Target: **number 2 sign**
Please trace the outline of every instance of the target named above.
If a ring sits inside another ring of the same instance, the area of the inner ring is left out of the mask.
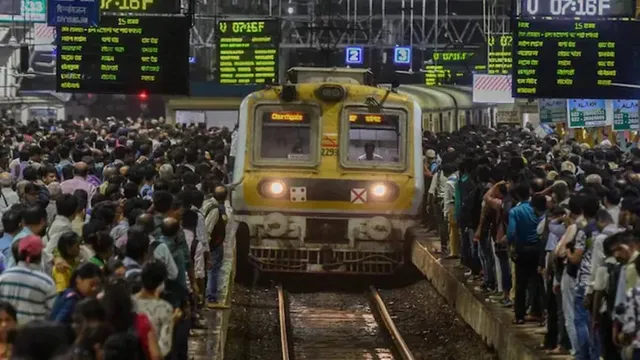
[[[363,48],[361,47],[347,47],[345,50],[346,60],[345,58],[345,63],[348,65],[359,65],[363,64]]]

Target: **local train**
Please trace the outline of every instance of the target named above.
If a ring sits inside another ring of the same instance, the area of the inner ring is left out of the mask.
[[[424,193],[422,134],[423,127],[435,131],[450,131],[473,120],[486,121],[484,109],[460,111],[454,104],[462,102],[458,90],[426,90],[409,86],[398,89],[368,85],[369,72],[365,70],[326,68],[292,68],[289,75],[295,82],[280,86],[268,86],[245,97],[239,107],[238,148],[233,174],[234,181],[243,180],[233,193],[231,201],[235,219],[239,224],[236,239],[238,267],[247,265],[264,272],[340,273],[355,274],[392,274],[407,262],[411,244],[410,229],[418,225],[420,208]]]

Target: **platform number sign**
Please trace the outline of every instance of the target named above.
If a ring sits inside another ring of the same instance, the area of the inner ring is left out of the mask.
[[[363,48],[361,47],[347,47],[345,53],[346,57],[345,62],[348,65],[362,65],[363,63]]]
[[[412,52],[410,47],[395,47],[394,50],[394,55],[393,60],[394,64],[399,65],[407,65],[411,64],[412,58]]]

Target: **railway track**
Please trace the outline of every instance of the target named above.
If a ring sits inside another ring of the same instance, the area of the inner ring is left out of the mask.
[[[372,285],[365,294],[325,293],[289,295],[281,284],[278,288],[279,315],[282,355],[282,360],[330,360],[339,359],[386,360],[390,359],[407,360],[415,360],[395,326],[377,290]]]

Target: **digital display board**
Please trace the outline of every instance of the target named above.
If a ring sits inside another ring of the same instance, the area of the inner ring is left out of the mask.
[[[308,114],[304,112],[296,111],[279,111],[277,112],[268,112],[264,113],[263,118],[263,122],[276,123],[310,123],[310,118]]]
[[[443,50],[432,53],[432,59],[425,66],[425,84],[429,86],[440,85],[450,83],[456,83],[457,79],[461,78],[468,75],[473,71],[482,71],[486,69],[486,65],[482,64],[483,62],[482,57],[477,55],[477,50]]]
[[[128,94],[144,92],[150,94],[187,95],[189,91],[189,66],[188,61],[190,20],[186,17],[132,17],[102,16],[98,28],[59,26],[57,30],[58,38],[56,80],[58,92],[78,93],[109,93]]]
[[[180,12],[180,1],[176,0],[100,0],[100,10],[104,12],[140,13],[161,14],[171,14]]]
[[[224,20],[218,22],[218,29],[216,38],[217,56],[217,72],[219,83],[232,85],[259,84],[263,83],[267,80],[274,81],[278,80],[278,59],[280,36],[280,25],[278,20],[264,20],[238,21]]]
[[[360,125],[385,125],[398,126],[399,115],[387,114],[365,113],[352,113],[348,115],[349,123]]]
[[[521,16],[547,16],[572,18],[579,17],[629,17],[634,16],[635,4],[635,0],[521,0]]]
[[[488,39],[488,74],[493,75],[506,75],[511,74],[512,68],[512,52],[513,36],[510,34],[500,34],[498,35],[490,35]]]
[[[640,99],[640,90],[624,85],[640,85],[640,37],[629,35],[640,33],[640,22],[635,21],[613,20],[594,22],[588,22],[576,20],[521,20],[517,21],[514,43],[513,96],[523,98],[631,99]]]

